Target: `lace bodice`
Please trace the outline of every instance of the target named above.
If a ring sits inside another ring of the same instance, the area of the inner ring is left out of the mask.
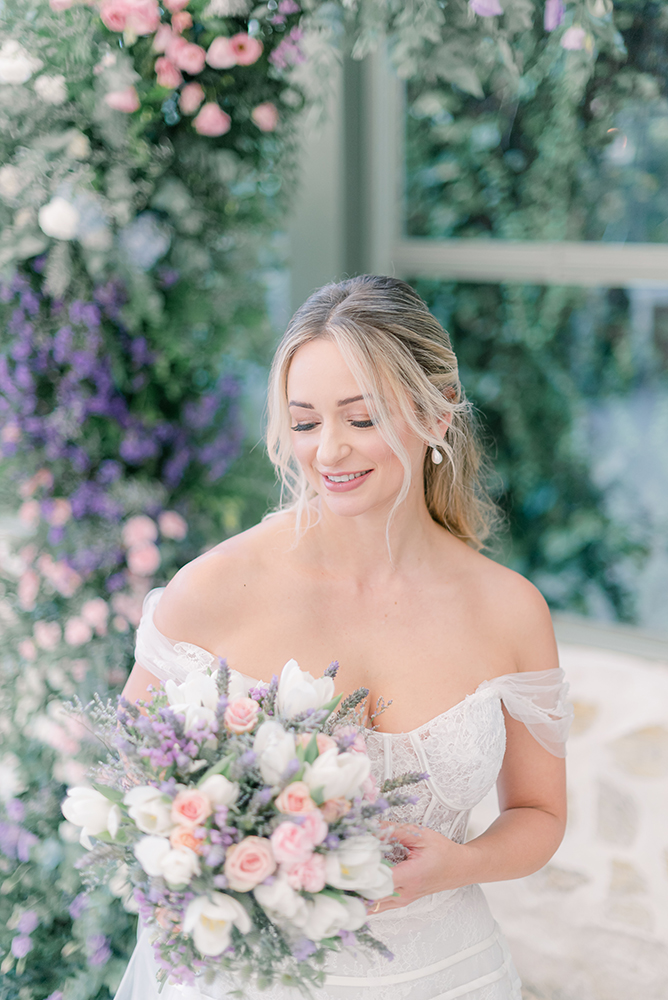
[[[567,686],[561,669],[503,675],[484,682],[462,701],[411,732],[397,734],[369,732],[366,738],[374,776],[378,782],[407,771],[421,771],[429,774],[428,780],[416,787],[416,802],[403,808],[394,818],[398,821],[426,825],[459,842],[464,840],[469,811],[490,791],[498,776],[505,752],[506,733],[502,702],[512,717],[524,723],[541,745],[557,756],[564,756],[564,746],[573,711],[566,699]],[[147,596],[136,642],[136,660],[161,680],[173,679],[181,683],[191,671],[216,667],[217,657],[194,644],[170,640],[157,630],[152,619],[162,591],[156,588]],[[249,687],[257,682],[252,678],[241,674]]]

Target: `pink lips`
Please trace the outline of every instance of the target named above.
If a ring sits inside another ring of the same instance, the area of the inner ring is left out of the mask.
[[[346,492],[355,489],[367,480],[371,474],[373,470],[369,470],[365,474],[344,482],[332,482],[326,474],[321,474],[326,487],[331,492]],[[344,475],[352,473],[340,473],[337,475]]]

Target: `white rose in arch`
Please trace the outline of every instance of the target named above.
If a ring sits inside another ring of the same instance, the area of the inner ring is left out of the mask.
[[[337,850],[326,855],[325,862],[327,884],[337,888],[357,891],[369,899],[381,899],[393,894],[394,887],[391,867],[383,862],[380,844],[371,834],[348,838]]]
[[[248,913],[236,899],[218,892],[211,892],[210,897],[204,896],[196,897],[187,907],[183,923],[183,931],[191,935],[196,948],[203,956],[219,956],[229,944],[233,924],[245,935],[251,930],[252,924]]]
[[[363,754],[343,752],[339,753],[338,748],[334,747],[319,755],[312,764],[307,765],[303,780],[313,794],[320,788],[323,800],[341,798],[349,799],[359,793],[364,782],[370,773],[371,765],[369,758]]]
[[[295,741],[292,734],[284,730],[280,723],[274,720],[267,720],[258,728],[253,745],[253,749],[258,758],[258,766],[263,778],[268,785],[278,785],[291,761],[297,759]]]
[[[55,106],[62,105],[66,101],[68,97],[65,77],[61,74],[53,75],[43,74],[35,80],[34,85],[35,92],[44,102]]]
[[[38,214],[39,226],[46,235],[55,239],[68,240],[74,239],[77,233],[80,217],[78,210],[71,203],[61,196],[56,196],[48,203],[40,208]]]
[[[41,68],[43,64],[40,60],[30,56],[28,52],[15,40],[11,39],[4,43],[0,49],[0,84],[19,85],[28,81],[34,73]]]
[[[330,677],[325,677],[314,679],[310,673],[301,670],[295,660],[291,659],[284,666],[280,676],[277,695],[277,706],[280,715],[288,719],[308,710],[321,708],[334,697],[334,680]]]
[[[107,831],[113,839],[118,832],[122,816],[120,808],[95,789],[86,787],[75,787],[68,790],[67,797],[62,804],[61,809],[66,819],[74,825],[81,827],[80,842],[86,849],[91,849],[90,836],[96,836]]]
[[[124,797],[124,803],[129,806],[128,812],[130,817],[141,831],[148,834],[160,835],[169,833],[173,825],[171,818],[171,801],[156,788],[151,786],[139,786],[130,790]]]

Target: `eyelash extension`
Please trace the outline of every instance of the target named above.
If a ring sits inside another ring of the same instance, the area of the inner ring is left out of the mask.
[[[374,421],[370,420],[364,421],[351,421],[351,425],[357,428],[366,429],[374,426]],[[313,429],[316,425],[316,423],[309,423],[307,424],[298,424],[291,427],[291,430],[296,431],[308,431]]]
[[[368,420],[364,421],[351,421],[352,426],[360,428],[369,428],[375,425],[375,422],[372,420]]]
[[[291,427],[291,430],[296,431],[308,431],[314,428],[316,425],[314,422],[309,424],[299,424]]]

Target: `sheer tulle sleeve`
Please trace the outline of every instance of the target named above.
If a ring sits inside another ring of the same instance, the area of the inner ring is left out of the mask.
[[[176,642],[168,638],[158,631],[153,620],[155,610],[162,594],[164,588],[158,588],[149,592],[144,601],[142,617],[136,633],[135,659],[140,665],[161,681],[171,679],[181,684],[192,671],[201,671],[208,668],[215,669],[219,659],[209,652],[194,644],[183,642]]]
[[[564,758],[566,754],[565,744],[573,717],[573,705],[567,700],[568,686],[561,667],[548,670],[507,674],[482,683],[481,688],[490,688],[498,694],[511,717],[523,723],[539,743],[552,754]]]

